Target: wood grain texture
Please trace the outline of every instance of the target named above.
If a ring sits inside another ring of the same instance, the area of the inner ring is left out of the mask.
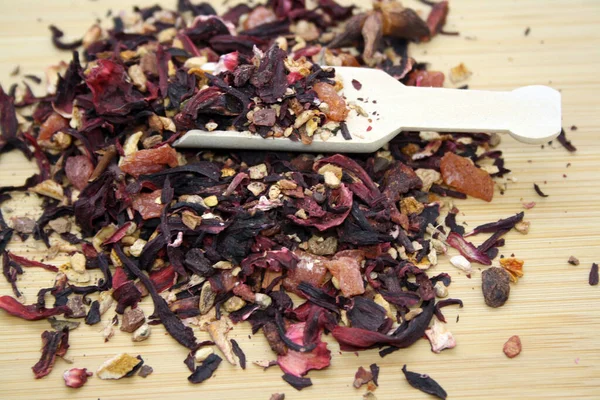
[[[555,143],[544,147],[523,145],[505,136],[501,145],[507,164],[517,181],[509,184],[503,196],[497,191],[493,204],[472,200],[457,203],[470,227],[521,211],[521,201],[536,201],[538,206],[526,212],[526,219],[531,221],[531,231],[527,237],[511,231],[502,253],[525,259],[525,276],[512,289],[509,302],[499,310],[486,307],[481,296],[479,271],[470,279],[454,270],[443,257],[434,272],[449,271],[455,280],[450,287],[451,297],[462,298],[466,307],[444,309],[449,327],[458,341],[457,348],[434,355],[425,340],[381,360],[376,351],[340,354],[336,345],[332,345],[333,360],[330,369],[310,373],[314,386],[298,392],[283,382],[278,368],[265,371],[251,364],[245,372],[223,363],[215,377],[196,387],[186,382],[185,351],[158,326],[148,341],[134,344],[121,331],[105,345],[97,327],[82,326],[72,334],[70,355],[73,365],[58,359],[53,372],[42,380],[34,380],[30,367],[39,359],[40,333],[50,327],[46,321],[28,323],[0,312],[0,399],[100,398],[105,399],[160,399],[176,397],[266,399],[274,392],[285,392],[287,399],[359,399],[365,392],[351,387],[356,367],[376,362],[381,366],[380,386],[375,392],[378,399],[426,399],[431,398],[409,387],[400,370],[405,362],[411,370],[430,374],[448,391],[450,399],[596,399],[600,397],[600,349],[598,345],[600,287],[590,287],[587,282],[591,262],[600,262],[600,126],[599,111],[600,72],[600,3],[596,0],[453,0],[448,29],[461,31],[461,37],[440,37],[430,43],[412,47],[412,56],[445,72],[462,61],[475,73],[468,83],[472,88],[507,90],[528,84],[547,84],[562,91],[565,128],[577,124],[578,130],[568,134],[580,151],[571,155]],[[22,0],[4,3],[0,15],[0,79],[5,87],[15,80],[8,75],[17,64],[23,74],[41,74],[47,65],[70,56],[51,47],[47,25],[56,22],[70,37],[78,37],[98,17],[103,17],[108,9],[130,8],[134,3],[123,1]],[[156,371],[149,377],[104,382],[94,377],[79,391],[65,388],[61,373],[69,367],[86,367],[94,371],[106,358],[123,351],[141,355]],[[34,166],[11,154],[0,158],[0,181],[4,185],[20,183],[34,171]],[[273,357],[261,335],[249,337],[249,327],[240,324],[232,332],[251,361]],[[52,284],[52,275],[28,268],[19,283],[30,303],[38,289]],[[2,206],[6,215],[39,215],[32,198],[18,197],[15,202]],[[524,352],[513,360],[501,354],[504,342],[515,333],[521,337]],[[41,255],[39,244],[29,241],[11,245],[16,253],[30,256]],[[531,188],[535,181],[549,197],[540,199]],[[566,264],[570,254],[578,257],[582,263],[577,267]],[[10,294],[10,287],[2,280],[0,294]],[[135,4],[154,4],[155,0],[138,0]],[[425,12],[424,4],[408,3]],[[527,26],[532,29],[528,36],[523,35]],[[51,263],[59,265],[63,259],[57,258]],[[162,4],[174,7],[174,0]],[[149,300],[142,305],[148,312]]]

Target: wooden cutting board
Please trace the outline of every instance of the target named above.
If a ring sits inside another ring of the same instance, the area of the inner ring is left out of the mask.
[[[529,84],[546,84],[563,91],[564,126],[579,151],[572,155],[556,143],[544,146],[527,146],[504,136],[501,146],[513,178],[503,195],[498,191],[492,205],[474,200],[455,202],[470,227],[522,211],[522,202],[536,201],[536,207],[525,212],[532,229],[527,236],[511,231],[501,253],[525,259],[525,275],[512,289],[509,302],[499,310],[486,307],[481,296],[479,269],[470,280],[442,259],[433,272],[449,271],[453,278],[450,295],[464,300],[465,308],[447,307],[444,312],[458,344],[455,349],[433,355],[426,339],[381,360],[376,351],[340,354],[336,345],[330,345],[333,356],[331,368],[308,374],[315,385],[300,392],[285,384],[277,367],[265,371],[251,363],[244,372],[224,362],[213,378],[195,387],[187,382],[188,371],[182,362],[187,352],[156,326],[149,341],[132,344],[128,334],[117,333],[109,343],[104,343],[98,327],[82,326],[72,333],[69,354],[73,364],[58,359],[51,375],[36,381],[30,368],[39,359],[40,333],[50,327],[46,321],[28,323],[0,312],[0,398],[55,399],[59,398],[144,399],[186,398],[227,399],[268,399],[272,393],[284,392],[287,399],[360,399],[366,390],[351,387],[356,368],[377,362],[381,369],[377,399],[424,399],[431,398],[409,387],[400,370],[406,362],[410,370],[430,374],[447,390],[450,399],[481,399],[600,398],[600,348],[596,335],[600,330],[600,288],[587,285],[591,262],[600,262],[600,125],[599,112],[600,72],[600,3],[596,0],[496,0],[453,0],[447,31],[459,30],[462,35],[437,37],[433,42],[412,47],[412,54],[417,60],[430,62],[433,68],[445,72],[462,61],[474,74],[468,82],[472,88],[505,90]],[[79,37],[96,18],[105,16],[107,10],[154,4],[156,0],[118,1],[51,1],[22,0],[4,3],[0,15],[0,78],[5,88],[27,73],[41,75],[46,66],[69,57],[69,53],[53,50],[47,25],[55,23],[71,37]],[[150,377],[102,381],[93,376],[85,387],[76,391],[63,386],[62,371],[72,367],[85,367],[94,371],[104,360],[120,352],[140,354],[155,371]],[[251,336],[247,325],[239,325],[231,332],[251,361],[273,358],[262,335]],[[0,160],[0,181],[4,186],[20,183],[34,171],[34,166],[13,155],[3,155]],[[19,284],[31,304],[37,289],[52,285],[52,275],[28,268]],[[40,215],[32,195],[3,206],[4,215]],[[505,341],[512,335],[520,335],[524,351],[516,359],[507,359],[501,351]],[[40,245],[29,241],[11,245],[16,254],[41,257]],[[535,181],[549,197],[541,198],[532,190]],[[0,278],[0,294],[10,294],[10,287]],[[566,264],[570,254],[580,258],[580,266]],[[20,77],[9,77],[16,64],[20,66]],[[427,7],[414,1],[414,7],[427,13]],[[172,7],[176,1],[164,1],[163,6]],[[58,265],[65,260],[59,257],[50,262]],[[149,300],[142,305],[149,311]]]

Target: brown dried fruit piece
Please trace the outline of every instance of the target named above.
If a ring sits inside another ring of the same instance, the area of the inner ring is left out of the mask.
[[[503,351],[506,356],[510,358],[513,358],[520,354],[520,353],[522,349],[522,345],[519,336],[515,335],[511,337],[510,337],[503,347]]]
[[[329,106],[329,110],[326,116],[331,120],[339,122],[345,121],[348,114],[348,111],[345,100],[338,94],[332,85],[322,82],[317,82],[313,87],[318,96],[321,101],[326,102]]]
[[[510,292],[510,280],[509,273],[504,270],[504,269],[496,267],[492,267],[482,272],[482,289],[485,301],[488,306],[496,308],[504,305],[508,299]]]
[[[445,183],[460,192],[489,202],[493,199],[494,186],[494,182],[488,173],[472,164],[470,160],[452,153],[448,152],[442,157],[440,167],[443,179]]]
[[[249,13],[246,19],[243,24],[243,27],[245,30],[249,30],[266,23],[272,22],[277,20],[277,16],[275,14],[271,9],[264,6],[258,6]]]
[[[145,321],[145,317],[144,312],[139,308],[134,309],[130,309],[126,311],[123,315],[122,324],[121,322],[120,330],[126,332],[131,333],[143,325]]]
[[[124,157],[120,165],[121,170],[135,177],[146,174],[149,174],[161,171],[165,166],[174,167],[178,165],[177,155],[175,150],[171,146],[165,145],[154,149],[141,150]]]

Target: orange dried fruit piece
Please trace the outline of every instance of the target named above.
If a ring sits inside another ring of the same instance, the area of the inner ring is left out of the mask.
[[[129,155],[123,157],[120,167],[121,170],[135,177],[139,177],[141,175],[154,173],[163,170],[165,165],[171,167],[175,167],[178,165],[177,154],[175,150],[168,145],[164,145],[154,149],[141,150]]]
[[[338,94],[333,86],[324,82],[318,82],[312,86],[320,100],[328,104],[329,108],[327,115],[328,118],[334,121],[340,122],[345,121],[348,113],[345,100]]]
[[[494,186],[494,182],[487,172],[475,166],[469,159],[457,155],[453,153],[448,152],[442,157],[440,167],[443,180],[445,183],[460,192],[489,202],[493,199]]]
[[[349,297],[365,293],[365,289],[360,270],[360,266],[356,258],[346,257],[336,257],[336,258],[326,263],[326,265],[331,274],[336,278],[339,284],[339,287],[345,297]]]
[[[38,141],[50,140],[53,134],[61,130],[69,127],[69,123],[67,119],[63,118],[59,113],[53,112],[43,123],[40,127],[38,138]]]
[[[509,274],[512,282],[517,282],[519,278],[524,275],[523,270],[524,261],[519,259],[514,258],[500,258],[500,264]]]

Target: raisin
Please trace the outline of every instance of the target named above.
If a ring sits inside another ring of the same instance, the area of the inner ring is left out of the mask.
[[[482,289],[485,301],[488,306],[495,308],[504,305],[508,299],[510,292],[510,278],[508,272],[501,268],[496,267],[492,267],[482,272]]]

